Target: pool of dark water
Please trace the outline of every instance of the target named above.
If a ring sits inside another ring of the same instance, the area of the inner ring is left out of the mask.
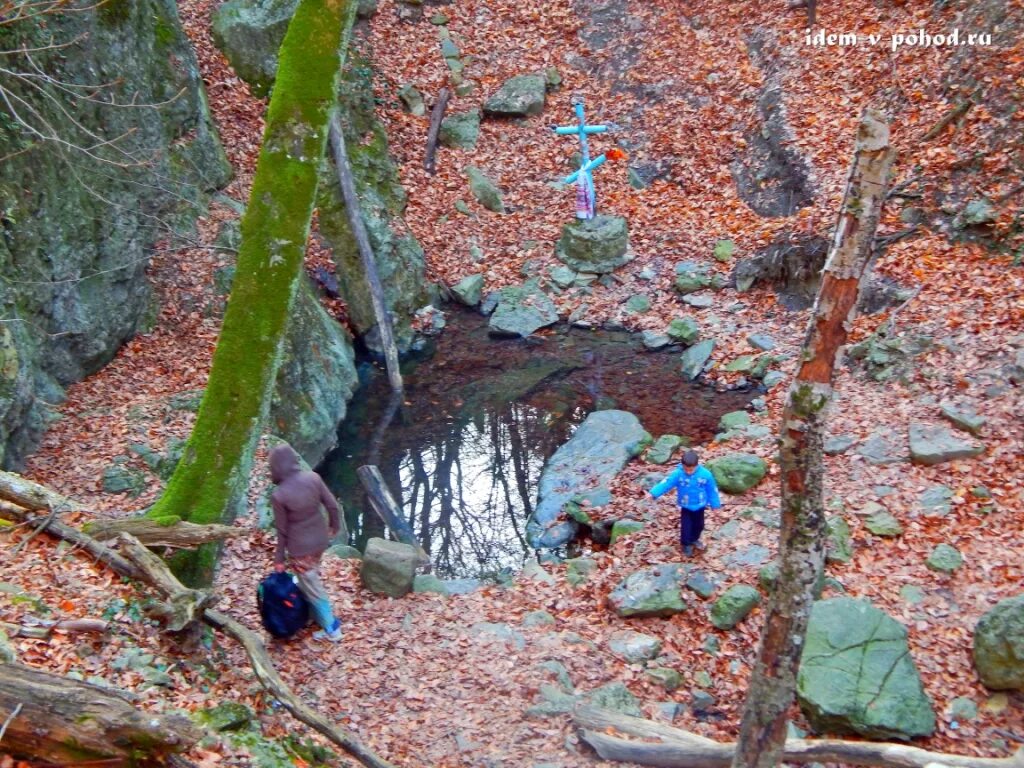
[[[449,309],[447,326],[429,351],[403,364],[404,402],[393,403],[385,374],[376,364],[363,363],[360,368],[361,384],[339,433],[339,447],[317,468],[345,506],[351,544],[362,549],[369,537],[385,535],[383,525],[369,505],[355,471],[360,465],[376,463],[419,541],[432,557],[434,573],[442,578],[494,578],[499,572],[518,569],[529,549],[524,527],[536,501],[536,490],[544,463],[593,410],[615,407],[633,412],[652,435],[679,434],[698,444],[712,438],[721,414],[744,408],[755,392],[722,392],[684,380],[680,372],[680,347],[657,352],[646,351],[635,334],[560,327],[537,339],[495,339],[488,335],[487,319],[474,312]]]

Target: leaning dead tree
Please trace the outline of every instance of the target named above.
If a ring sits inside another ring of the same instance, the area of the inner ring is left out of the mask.
[[[357,736],[334,724],[299,698],[280,677],[259,635],[222,613],[207,607],[213,600],[210,591],[190,589],[182,584],[163,562],[129,534],[119,534],[121,553],[99,542],[81,531],[54,519],[52,515],[44,516],[10,504],[0,504],[0,517],[45,531],[86,551],[121,575],[144,582],[157,589],[165,603],[155,611],[170,631],[186,631],[199,620],[230,635],[242,645],[248,656],[254,673],[259,682],[296,719],[314,729],[368,768],[395,768],[392,764],[376,755]],[[5,686],[0,676],[0,690]],[[0,672],[6,667],[0,664]]]
[[[815,589],[823,570],[825,549],[822,452],[827,410],[832,397],[834,375],[854,316],[862,277],[867,269],[895,151],[890,147],[888,122],[881,113],[868,109],[861,116],[845,194],[800,358],[801,364],[790,389],[782,423],[780,447],[781,489],[780,576],[769,603],[758,656],[749,685],[733,768],[773,768],[779,764],[786,734],[786,715],[794,697],[796,676]]]
[[[573,714],[574,723],[581,729],[582,738],[604,759],[668,768],[729,768],[737,751],[737,744],[730,742],[720,742],[671,726],[591,707],[582,707]],[[1024,768],[1024,748],[1009,758],[984,758],[933,752],[903,744],[823,739],[817,740],[787,739],[779,755],[787,764],[834,763],[846,766],[874,766],[884,768]]]

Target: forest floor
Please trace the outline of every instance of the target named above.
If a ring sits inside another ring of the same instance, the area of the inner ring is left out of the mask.
[[[482,269],[488,290],[520,282],[525,261],[554,266],[553,244],[572,211],[570,193],[548,184],[565,173],[574,146],[550,133],[550,125],[571,122],[570,95],[583,95],[591,120],[619,124],[621,132],[594,142],[602,150],[622,139],[633,162],[665,172],[642,190],[629,186],[624,165],[607,165],[596,174],[601,209],[628,217],[634,256],[618,283],[587,298],[590,321],[622,320],[630,328],[662,330],[672,317],[693,312],[672,287],[674,262],[691,259],[728,275],[711,253],[717,240],[732,239],[736,258],[750,255],[784,231],[829,235],[842,196],[858,113],[872,103],[892,113],[897,183],[919,176],[925,217],[915,235],[890,245],[873,271],[918,292],[893,321],[900,335],[923,334],[939,341],[918,358],[905,380],[871,381],[856,367],[840,371],[829,431],[862,441],[879,432],[904,443],[911,420],[939,424],[939,402],[967,403],[986,419],[982,457],[929,467],[904,462],[874,467],[854,450],[826,458],[826,500],[849,521],[854,546],[851,561],[827,566],[848,594],[869,599],[906,625],[912,655],[938,716],[937,734],[918,743],[931,750],[1005,756],[1024,735],[1024,697],[986,692],[971,666],[971,635],[978,618],[998,601],[1020,593],[1024,582],[1024,427],[1019,386],[999,386],[997,373],[1024,343],[1024,271],[1012,261],[1019,248],[1020,194],[1005,199],[986,239],[1002,238],[1007,254],[950,239],[948,207],[980,194],[999,200],[1021,180],[1020,111],[1007,118],[1005,94],[1024,84],[1024,34],[1000,45],[962,50],[812,47],[804,44],[804,17],[777,3],[707,1],[696,15],[677,2],[554,4],[472,0],[428,7],[419,22],[398,21],[395,0],[383,0],[369,27],[381,115],[410,198],[406,221],[425,248],[431,277],[450,283]],[[580,745],[567,716],[525,717],[546,677],[539,664],[560,660],[580,692],[611,682],[623,682],[655,717],[659,701],[685,705],[673,724],[716,739],[734,739],[763,615],[759,608],[733,631],[714,630],[707,617],[709,605],[692,596],[688,611],[668,619],[620,620],[605,605],[606,594],[626,575],[647,564],[679,561],[676,510],[664,498],[643,531],[594,556],[599,568],[581,587],[567,583],[564,566],[547,566],[552,583],[527,579],[461,596],[414,595],[395,601],[362,590],[356,561],[328,559],[322,569],[347,633],[341,645],[316,644],[306,635],[271,650],[284,675],[300,694],[398,766],[578,766],[603,764]],[[104,370],[69,389],[68,398],[26,473],[107,516],[142,510],[160,493],[156,483],[134,499],[102,492],[102,469],[136,442],[162,449],[169,438],[186,438],[194,413],[168,407],[168,398],[203,388],[217,332],[217,315],[204,312],[222,256],[201,248],[158,255],[149,271],[163,307],[156,330],[131,340]],[[57,672],[102,676],[112,686],[134,690],[151,709],[195,708],[230,699],[251,705],[271,738],[301,730],[257,688],[240,647],[218,638],[204,659],[190,657],[154,627],[128,620],[140,594],[91,562],[37,536],[14,558],[2,557],[0,579],[38,597],[56,618],[111,614],[131,631],[101,640],[59,635],[15,642],[23,661]],[[431,14],[442,11],[477,90],[453,100],[448,113],[472,108],[510,76],[557,66],[563,80],[541,116],[511,122],[484,120],[476,151],[440,149],[436,176],[421,170],[428,119],[403,112],[396,91],[408,81],[428,95],[448,83]],[[746,148],[768,69],[778,78],[795,149],[806,159],[815,196],[793,215],[765,219],[739,198],[729,166]],[[237,176],[226,193],[245,201],[261,136],[263,106],[232,73],[209,39],[210,0],[182,0],[178,6],[198,52],[214,115]],[[771,508],[779,502],[773,443],[739,438],[702,447],[703,459],[742,449],[769,461],[769,478],[708,516],[708,549],[696,563],[730,582],[757,585],[757,568],[728,570],[722,558],[755,543],[776,552],[776,531],[739,514],[760,498]],[[710,311],[730,332],[716,336],[714,380],[731,382],[720,365],[749,351],[747,334],[767,333],[784,353],[799,350],[808,313],[786,311],[767,287],[742,294],[725,287]],[[945,31],[958,25],[959,4],[905,3],[880,7],[865,0],[821,9],[818,23],[827,30],[890,34],[919,27]],[[249,516],[235,523],[253,531],[228,545],[216,585],[228,613],[257,630],[253,591],[271,564],[273,541]],[[670,694],[608,650],[608,636],[624,628],[657,635],[684,682]],[[664,468],[636,460],[616,480],[608,517],[647,515],[638,478]],[[500,183],[510,213],[492,214],[473,204],[462,169],[473,163]],[[953,88],[957,72],[973,77],[990,97],[933,140],[921,138],[971,87]],[[872,537],[856,512],[872,502],[882,503],[906,528],[897,540]],[[139,671],[114,663],[134,645],[164,661],[168,679],[151,688]],[[924,560],[939,542],[956,546],[966,562],[952,577],[928,570]],[[246,752],[219,745],[192,752],[202,765],[248,765]],[[770,389],[754,422],[777,429],[787,389]],[[948,515],[927,516],[920,495],[939,484],[952,489]],[[39,606],[0,592],[3,620],[16,623]],[[773,62],[767,69],[752,62],[746,40],[767,34]],[[198,226],[206,243],[232,210],[216,204]],[[624,316],[621,304],[636,292],[650,295],[653,309],[641,316]],[[957,721],[948,711],[956,697],[969,697],[980,707],[976,719]],[[711,715],[695,715],[687,704],[702,684],[716,699]],[[862,340],[887,318],[886,312],[857,319],[851,337]],[[904,229],[895,199],[882,215],[882,235]],[[537,609],[551,613],[555,624],[524,628],[522,617]],[[615,26],[611,44],[593,35],[595,17]],[[506,624],[517,633],[506,641],[474,624]],[[566,316],[584,299],[569,292],[557,299]],[[28,532],[0,535],[0,550],[11,550]],[[713,537],[733,519],[741,522],[733,537]],[[1023,31],[1021,2],[1004,4]],[[717,655],[703,650],[709,634],[721,642]],[[976,159],[974,176],[958,173],[965,159]],[[456,213],[457,199],[470,201],[470,215]],[[920,588],[920,601],[908,602],[906,586]],[[474,244],[485,252],[482,264],[470,257]],[[794,356],[780,370],[793,374]]]

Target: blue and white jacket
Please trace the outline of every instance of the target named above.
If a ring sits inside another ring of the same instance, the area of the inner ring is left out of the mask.
[[[699,510],[707,506],[717,509],[721,507],[721,503],[716,482],[712,473],[703,466],[698,466],[692,474],[687,474],[680,463],[669,475],[666,479],[659,483],[651,489],[650,493],[656,499],[674,487],[677,492],[677,505],[681,508],[693,511]]]

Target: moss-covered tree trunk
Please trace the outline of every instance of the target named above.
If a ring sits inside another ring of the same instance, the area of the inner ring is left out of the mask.
[[[195,523],[230,522],[243,504],[254,448],[265,420],[278,367],[281,344],[300,276],[316,193],[318,172],[325,151],[330,117],[336,101],[337,85],[356,4],[355,0],[301,0],[280,49],[278,73],[268,111],[265,134],[247,211],[241,223],[242,237],[235,276],[206,391],[186,451],[164,493],[149,514],[158,518],[174,515]],[[208,544],[198,552],[178,555],[174,566],[184,581],[193,585],[211,581],[217,547]]]
[[[818,296],[809,325],[799,369],[783,415],[780,450],[782,517],[780,540],[780,575],[769,605],[758,656],[747,695],[740,733],[732,768],[772,768],[780,764],[786,735],[786,714],[793,700],[798,667],[815,587],[823,570],[825,530],[822,454],[826,409],[831,399],[833,376],[855,312],[860,283],[869,261],[894,151],[890,148],[888,124],[880,114],[867,109],[859,122],[855,153],[844,198]]]

